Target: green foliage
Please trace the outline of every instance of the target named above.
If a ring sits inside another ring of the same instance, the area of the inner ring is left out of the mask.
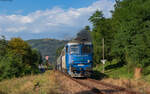
[[[96,11],[89,19],[89,21],[93,24],[93,28],[92,32],[94,48],[94,56],[95,64],[99,64],[101,59],[102,59],[102,38],[106,39],[105,40],[105,56],[108,61],[112,61],[113,59],[117,59],[119,63],[120,63],[124,64],[129,72],[134,70],[133,69],[136,67],[147,68],[150,64],[150,41],[149,43],[150,37],[150,5],[150,1],[148,0],[116,0],[115,9],[115,10],[110,12],[112,12],[112,18],[107,18],[103,17],[103,13],[100,11]],[[145,72],[146,70],[143,72],[147,73],[149,72]]]
[[[117,61],[119,60],[114,60],[116,59],[112,60],[112,62],[106,62],[105,67],[105,75],[111,78],[117,79],[122,78],[132,78],[133,76],[133,71],[129,72],[128,71],[128,67],[129,66],[125,65],[124,66],[119,64],[122,64]],[[98,64],[97,67],[94,68],[94,72],[96,69],[96,71],[100,71],[101,72],[103,68],[103,65],[102,64]]]
[[[78,32],[76,37],[75,40],[82,41],[91,41],[92,39],[91,40],[90,27],[88,26],[86,26]]]
[[[4,36],[1,36],[0,41],[0,59],[4,58],[2,57],[5,56],[5,55],[7,51],[6,47],[7,48],[8,47],[7,42],[8,41],[6,41]]]
[[[105,56],[108,60],[112,60],[111,59],[112,56],[110,55],[112,42],[113,38],[113,32],[112,32],[113,30],[111,24],[112,20],[111,22],[111,19],[107,19],[103,17],[103,13],[100,11],[96,11],[89,19],[90,22],[92,22],[94,27],[91,33],[93,38],[94,52],[94,59],[96,64],[97,62],[97,64],[101,62],[102,56],[102,40],[104,37],[105,41],[105,54],[106,52]]]
[[[113,23],[114,23],[116,27],[114,28],[117,33],[116,32],[115,37],[113,43],[114,43],[112,49],[113,49],[113,53],[117,54],[125,58],[125,59],[128,64],[135,63],[133,64],[138,66],[136,67],[143,67],[149,62],[150,58],[150,45],[149,41],[150,37],[150,26],[149,28],[150,22],[150,12],[148,11],[150,8],[149,3],[150,5],[150,1],[148,0],[123,0],[123,1],[118,3],[118,6],[121,6],[116,8],[113,14]]]
[[[38,73],[38,64],[43,61],[41,61],[40,53],[36,50],[35,49],[31,49],[31,47],[27,44],[28,43],[24,41],[20,38],[13,38],[9,41],[6,41],[3,37],[0,41],[0,45],[3,45],[1,46],[0,47],[0,49],[3,49],[3,53],[1,50],[0,57],[1,57],[0,62],[0,80],[5,79],[11,78],[14,77],[18,77],[33,73]]]
[[[90,31],[90,26],[85,26],[85,30]]]
[[[56,50],[56,57],[57,59],[60,55],[62,50],[63,50],[64,46],[60,47]]]

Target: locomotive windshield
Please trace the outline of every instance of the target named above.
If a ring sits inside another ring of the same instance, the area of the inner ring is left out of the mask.
[[[79,54],[79,45],[72,45],[70,49],[70,53],[73,54]]]
[[[83,45],[82,48],[82,54],[87,54],[92,53],[92,49],[91,45]]]

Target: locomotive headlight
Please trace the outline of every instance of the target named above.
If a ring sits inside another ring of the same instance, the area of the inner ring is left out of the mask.
[[[90,60],[86,61],[89,63],[90,63]]]

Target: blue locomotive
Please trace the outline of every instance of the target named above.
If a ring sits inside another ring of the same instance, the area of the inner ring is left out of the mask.
[[[93,50],[92,43],[90,42],[85,42],[87,41],[82,42],[76,41],[72,41],[68,43],[67,43],[61,53],[61,54],[57,60],[57,69],[68,74],[72,77],[89,77],[91,74],[93,62]]]

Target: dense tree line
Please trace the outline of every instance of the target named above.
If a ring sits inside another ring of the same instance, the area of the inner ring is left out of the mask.
[[[42,61],[40,53],[35,49],[32,49],[28,43],[24,41],[20,38],[12,38],[11,40],[7,41],[6,41],[4,36],[3,35],[0,39],[0,80],[14,77],[18,77],[33,73],[37,73],[39,72],[38,67],[39,63],[43,62]]]
[[[112,60],[117,58],[118,62],[128,65],[130,70],[131,69],[137,67],[144,68],[150,65],[150,41],[149,43],[150,37],[150,0],[116,0],[115,8],[113,12],[111,10],[112,16],[111,18],[106,18],[104,17],[102,12],[97,10],[89,19],[89,21],[93,24],[93,28],[91,33],[93,37],[94,51],[94,56],[95,64],[98,64],[102,58],[101,52],[102,50],[102,38],[106,39],[105,40],[105,56],[108,61],[112,61]]]

